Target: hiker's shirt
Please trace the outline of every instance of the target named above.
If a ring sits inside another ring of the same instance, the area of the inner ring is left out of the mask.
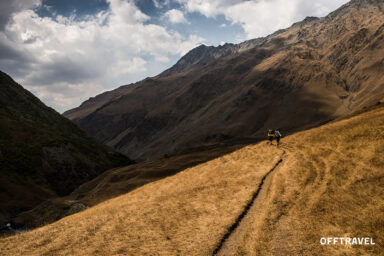
[[[275,131],[275,136],[278,137],[282,137],[281,133],[279,131]]]

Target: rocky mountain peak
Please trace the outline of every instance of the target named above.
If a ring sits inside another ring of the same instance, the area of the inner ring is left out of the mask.
[[[203,44],[191,50],[185,55],[173,66],[169,69],[160,74],[158,77],[164,77],[183,72],[188,70],[194,67],[206,64],[213,60],[225,57],[231,55],[236,54],[254,47],[261,41],[258,39],[252,39],[239,44],[226,43],[217,47],[213,46],[207,46]]]

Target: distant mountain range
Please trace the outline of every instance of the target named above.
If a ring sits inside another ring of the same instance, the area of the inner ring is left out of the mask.
[[[209,47],[202,45],[192,50],[183,57],[173,67],[154,77],[107,92],[90,99],[77,108],[67,111],[64,115],[78,124],[101,141],[124,154],[139,160],[148,160],[170,155],[196,147],[225,143],[234,143],[238,140],[263,136],[268,128],[280,128],[286,133],[303,129],[329,121],[378,102],[384,96],[384,2],[375,0],[353,0],[327,16],[319,19],[310,17],[270,36],[247,41],[238,45],[228,44],[217,47]]]
[[[66,195],[85,182],[90,180],[106,170],[115,167],[131,164],[133,162],[122,154],[118,153],[94,139],[79,127],[52,109],[46,106],[37,98],[14,81],[7,75],[0,71],[0,206],[0,229],[11,216],[30,209],[49,198]]]

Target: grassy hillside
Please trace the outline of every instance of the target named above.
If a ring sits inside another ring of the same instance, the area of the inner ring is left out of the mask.
[[[91,137],[87,133],[52,109],[44,105],[41,101],[15,82],[8,76],[0,71],[0,202],[1,206],[0,213],[0,222],[12,215],[31,208],[46,199],[56,195],[66,195],[81,184],[91,179],[107,169],[132,163],[129,159],[107,147]]]
[[[220,255],[381,255],[384,250],[383,228],[384,222],[384,150],[384,108],[379,109],[328,125],[291,136],[285,139],[283,148],[287,153],[285,164],[281,168],[276,174],[268,191],[259,205],[263,210],[249,216],[245,222],[242,232],[233,237],[227,244]],[[373,237],[377,246],[320,246],[320,237]],[[263,214],[261,218],[259,212]]]
[[[283,138],[281,147],[270,146],[265,142],[246,147],[224,156],[188,169],[171,177],[145,185],[129,193],[104,202],[80,213],[70,216],[52,224],[26,233],[0,239],[0,254],[5,255],[211,255],[225,235],[228,237],[218,251],[218,255],[381,255],[384,249],[384,188],[383,184],[384,174],[384,108],[381,107],[353,117]],[[320,238],[330,236],[372,236],[376,246],[320,246]],[[228,232],[258,189],[258,195],[240,223],[232,232]]]
[[[87,207],[91,207],[104,201],[127,193],[139,187],[151,182],[156,181],[175,174],[188,168],[208,161],[239,149],[240,145],[231,146],[207,149],[203,149],[197,152],[191,152],[171,157],[167,157],[150,162],[134,164],[121,168],[111,169],[101,174],[94,179],[81,185],[68,196],[55,198],[46,201],[31,210],[22,213],[12,218],[12,222],[17,226],[19,223],[23,223],[26,227],[37,227],[51,223],[66,216],[74,213],[73,208],[81,210]]]

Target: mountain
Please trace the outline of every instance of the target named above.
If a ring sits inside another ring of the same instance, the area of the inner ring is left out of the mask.
[[[194,49],[189,52],[178,61],[174,66],[167,70],[161,73],[158,77],[164,77],[183,72],[188,70],[194,67],[203,65],[208,63],[214,60],[228,56],[240,53],[255,47],[257,45],[262,42],[262,39],[252,39],[244,42],[240,44],[229,44],[227,43],[218,47],[202,45]]]
[[[226,155],[187,169],[173,176],[147,184],[130,192],[98,204],[79,213],[69,216],[49,225],[21,234],[0,238],[0,255],[199,255],[246,255],[300,255],[304,256],[321,255],[381,255],[384,250],[384,220],[383,201],[384,189],[383,183],[384,173],[384,108],[381,104],[371,110],[316,128],[300,132],[283,138],[280,147],[264,142],[244,147]],[[99,187],[106,186],[105,182],[118,182],[134,175],[135,170],[127,168],[106,172],[96,185],[93,181],[83,185],[82,191],[90,191],[88,201],[101,196],[107,192]],[[374,245],[365,246],[335,245],[323,246],[320,242],[321,237],[372,237]],[[109,186],[118,191],[121,187]]]
[[[78,107],[63,114],[78,124],[98,139],[122,153],[128,155],[137,160],[150,160],[198,147],[223,143],[230,144],[242,140],[263,136],[268,128],[281,128],[286,134],[321,124],[376,103],[384,97],[384,58],[384,2],[376,0],[354,0],[323,18],[308,18],[274,34],[238,45],[225,45],[216,48],[201,46],[186,54],[175,66],[156,77],[146,79],[138,83],[121,87],[88,100]]]
[[[88,181],[110,168],[131,164],[133,162],[123,155],[118,153],[97,141],[76,125],[47,106],[4,73],[0,71],[0,198],[0,225],[11,216],[32,208],[50,197],[67,195],[84,182]]]

